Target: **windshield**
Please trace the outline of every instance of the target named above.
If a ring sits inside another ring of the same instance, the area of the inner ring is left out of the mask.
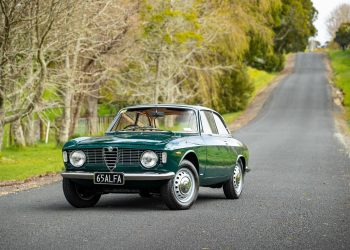
[[[174,132],[193,133],[197,133],[198,131],[197,121],[195,111],[187,109],[171,108],[157,107],[159,108],[146,108],[134,109],[122,111],[118,120],[111,129],[112,133],[114,131],[169,131]]]

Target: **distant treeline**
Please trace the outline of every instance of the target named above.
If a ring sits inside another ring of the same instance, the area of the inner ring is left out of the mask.
[[[0,148],[3,140],[5,124],[10,124],[15,143],[21,146],[33,144],[35,129],[34,120],[51,120],[57,134],[57,143],[64,143],[74,132],[79,116],[87,117],[89,134],[97,133],[98,104],[179,103],[199,104],[211,107],[221,112],[230,112],[244,109],[254,88],[247,73],[247,66],[270,71],[282,70],[286,53],[304,50],[308,42],[308,38],[316,33],[313,22],[317,14],[310,0],[177,0],[91,0],[0,0]]]

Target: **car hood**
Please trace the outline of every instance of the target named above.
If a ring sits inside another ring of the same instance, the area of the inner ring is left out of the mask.
[[[64,148],[79,146],[84,147],[102,147],[110,145],[125,146],[136,145],[155,146],[159,146],[167,144],[171,140],[182,137],[182,135],[176,134],[169,132],[170,133],[147,132],[126,132],[124,133],[116,133],[116,134],[97,137],[81,137],[74,139],[70,141],[65,144]]]

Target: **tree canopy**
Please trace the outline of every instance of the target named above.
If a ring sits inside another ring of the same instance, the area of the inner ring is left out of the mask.
[[[335,43],[336,41],[343,50],[344,50],[349,46],[350,42],[350,23],[345,23],[341,24],[335,34],[335,39],[334,37]]]
[[[244,109],[254,89],[247,71],[248,66],[269,71],[280,71],[283,67],[285,53],[301,51],[306,48],[309,37],[317,33],[313,23],[317,14],[310,0],[124,0],[117,1],[105,0],[88,1],[52,0],[0,0],[0,146],[5,125],[10,123],[16,142],[25,145],[34,135],[34,119],[51,120],[57,133],[57,141],[62,144],[74,133],[79,117],[86,116],[88,120],[90,134],[96,134],[97,111],[100,104],[123,105],[143,103],[179,102],[209,106],[221,112],[230,112]]]

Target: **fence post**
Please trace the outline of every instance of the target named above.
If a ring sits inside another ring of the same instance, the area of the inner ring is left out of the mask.
[[[50,121],[48,121],[47,126],[46,135],[45,140],[45,144],[49,143],[48,142],[49,136],[50,125]]]

